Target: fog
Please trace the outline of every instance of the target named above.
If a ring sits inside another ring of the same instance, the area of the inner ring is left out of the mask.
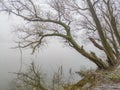
[[[96,66],[91,62],[90,62],[85,58],[79,54],[79,53],[65,45],[61,43],[62,42],[57,40],[59,39],[52,39],[50,43],[41,49],[36,53],[32,55],[31,52],[31,50],[27,49],[23,49],[22,52],[22,57],[23,55],[22,62],[23,67],[30,64],[31,61],[33,61],[42,66],[42,68],[48,70],[48,71],[52,70],[51,71],[58,66],[62,65],[65,70],[67,70],[72,67],[73,71],[76,71],[84,67],[89,68],[93,68]],[[10,16],[9,16],[5,14],[0,14],[0,90],[9,90],[9,84],[11,81],[15,76],[12,72],[18,72],[19,68],[20,68],[21,56],[19,49],[12,49],[13,46],[14,48],[17,44],[13,41],[15,40],[15,35],[13,32],[13,28],[14,24],[22,22],[23,21],[19,21],[21,20],[16,18],[18,17]],[[89,47],[88,45],[87,47]]]

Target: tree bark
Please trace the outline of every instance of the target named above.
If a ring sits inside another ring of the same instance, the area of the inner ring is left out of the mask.
[[[107,41],[102,30],[102,27],[96,13],[91,2],[91,0],[87,0],[87,3],[89,7],[89,10],[92,15],[92,17],[96,25],[97,30],[100,38],[103,46],[105,50],[106,55],[108,56],[111,63],[109,64],[112,66],[114,66],[116,64],[116,60],[112,51],[113,51],[111,47]]]

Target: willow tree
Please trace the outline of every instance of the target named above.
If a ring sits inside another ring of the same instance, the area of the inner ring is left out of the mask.
[[[18,26],[17,31],[20,36],[19,35],[20,42],[19,46],[22,48],[30,47],[33,51],[34,52],[47,42],[49,37],[59,37],[63,39],[68,45],[74,49],[79,53],[97,65],[99,69],[107,69],[111,68],[116,67],[119,65],[120,57],[120,26],[119,28],[120,21],[119,16],[120,18],[120,0],[50,0],[43,6],[40,2],[40,0],[2,0],[0,3],[0,8],[1,10],[10,14],[13,14],[22,18],[27,22],[23,27],[19,27]],[[100,58],[95,52],[86,50],[83,45],[82,45],[76,40],[79,39],[75,37],[76,32],[80,32],[78,31],[82,31],[86,32],[90,42],[97,48],[102,52],[103,52],[106,57],[107,58]]]

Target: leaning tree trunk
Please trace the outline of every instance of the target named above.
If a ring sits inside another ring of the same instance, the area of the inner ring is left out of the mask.
[[[92,15],[92,17],[95,23],[98,33],[99,36],[101,40],[101,42],[105,50],[106,55],[108,58],[108,62],[111,68],[111,66],[116,66],[117,62],[118,63],[114,55],[114,53],[112,49],[105,36],[103,32],[103,30],[99,20],[96,13],[90,0],[87,0],[88,6],[89,6],[89,10]]]

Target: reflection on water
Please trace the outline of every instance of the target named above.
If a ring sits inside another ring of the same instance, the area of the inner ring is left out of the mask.
[[[74,70],[78,70],[83,66],[87,66],[88,68],[90,67],[94,67],[94,65],[90,62],[86,61],[88,60],[83,60],[86,59],[82,57],[76,52],[75,51],[68,48],[62,48],[60,45],[54,46],[54,44],[50,44],[48,48],[43,50],[38,53],[40,54],[30,55],[30,50],[25,50],[23,53],[23,65],[28,64],[33,60],[38,63],[44,68],[42,69],[48,69],[48,67],[50,67],[49,69],[53,69],[57,67],[58,66],[63,65],[63,66],[67,71],[70,67],[71,68]],[[2,43],[4,44],[0,44],[0,51],[1,49],[0,54],[0,88],[3,88],[1,89],[0,90],[8,90],[6,89],[2,89],[5,88],[7,85],[8,87],[8,81],[9,83],[12,78],[10,77],[14,77],[14,75],[8,72],[17,72],[19,70],[20,64],[20,54],[18,49],[10,49],[10,46],[13,46],[13,44],[7,43]],[[56,44],[58,44],[57,42]],[[4,84],[6,85],[3,85]]]

